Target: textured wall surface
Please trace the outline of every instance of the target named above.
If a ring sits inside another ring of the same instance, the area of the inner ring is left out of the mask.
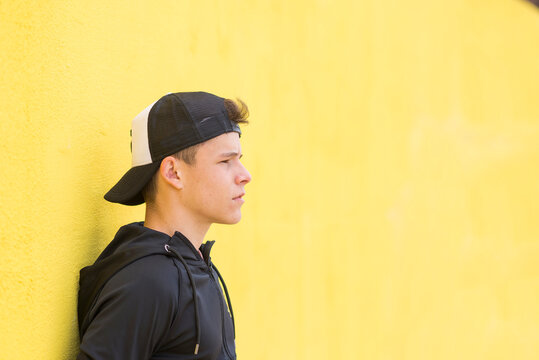
[[[79,269],[92,262],[122,224],[143,218],[143,207],[128,208],[107,203],[101,197],[130,165],[129,122],[141,110],[166,92],[204,90],[228,97],[240,96],[250,105],[252,122],[242,136],[245,163],[255,179],[248,187],[243,222],[235,227],[217,226],[207,235],[217,241],[213,258],[227,280],[236,315],[239,359],[536,359],[539,352],[539,47],[539,10],[525,1],[343,1],[157,1],[148,2],[118,1],[0,1],[0,182],[0,359],[74,359],[78,347],[76,309]]]

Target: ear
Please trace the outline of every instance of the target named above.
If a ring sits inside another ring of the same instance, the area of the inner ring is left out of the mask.
[[[172,156],[166,156],[162,161],[159,170],[162,179],[168,184],[177,189],[183,189],[183,184],[181,176],[179,164],[179,160]]]

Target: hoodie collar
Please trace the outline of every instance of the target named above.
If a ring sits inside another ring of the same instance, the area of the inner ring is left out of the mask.
[[[119,245],[124,244],[125,238],[131,238],[130,242],[137,238],[146,238],[150,235],[153,237],[161,239],[167,239],[166,243],[177,248],[177,249],[185,259],[196,260],[203,260],[196,248],[187,237],[180,232],[176,230],[172,237],[161,231],[145,227],[143,221],[138,221],[121,227],[115,237],[115,241],[111,243],[113,245],[120,240],[122,241],[116,246],[110,246],[103,252],[102,257],[105,257],[118,250]],[[201,245],[200,250],[204,256],[204,258],[207,258],[215,241],[207,241]]]
[[[176,231],[173,235],[168,242],[168,244],[176,249],[181,255],[185,260],[196,261],[204,261],[209,267],[211,263],[210,251],[215,241],[208,241],[202,244],[200,248],[200,252],[196,249],[194,245],[190,242],[188,238],[178,231]],[[201,255],[202,252],[203,258]]]
[[[202,258],[197,250],[194,246],[189,240],[189,239],[180,232],[176,231],[172,236],[169,241],[169,245],[175,248],[182,256],[186,260],[193,260],[202,261]]]

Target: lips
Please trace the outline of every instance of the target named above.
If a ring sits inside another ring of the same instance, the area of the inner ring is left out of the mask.
[[[233,200],[239,200],[243,201],[242,197],[246,194],[244,193],[241,194],[233,198]]]
[[[237,200],[242,198],[245,194],[246,193],[243,193],[231,199],[233,200]]]

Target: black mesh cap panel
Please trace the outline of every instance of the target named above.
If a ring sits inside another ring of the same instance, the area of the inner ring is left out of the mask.
[[[224,104],[225,99],[205,92],[200,92],[196,93],[183,93],[181,98],[186,108],[190,114],[201,137],[204,141],[224,133],[233,131],[241,133],[239,126],[235,123],[229,120]]]
[[[149,145],[152,161],[158,161],[165,157],[201,141],[190,115],[180,99],[173,94],[169,94],[160,99],[153,107],[149,113],[148,126],[148,131]]]
[[[206,92],[188,92],[182,93],[169,94],[161,98],[152,108],[149,114],[148,125],[149,149],[154,162],[188,147],[205,141],[227,132],[237,132],[241,134],[239,126],[235,123],[229,120],[224,103],[225,99]]]

